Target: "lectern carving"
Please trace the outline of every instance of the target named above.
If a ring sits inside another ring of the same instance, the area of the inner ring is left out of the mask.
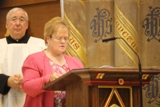
[[[66,92],[66,103],[67,107],[139,107],[140,100],[140,96],[139,91],[140,90],[139,73],[138,69],[128,68],[84,68],[86,69],[81,69],[73,70],[69,72],[52,82],[44,86],[45,91],[46,90],[65,90]],[[160,70],[152,69],[143,69],[142,72],[143,85],[148,84],[149,84],[151,77],[158,74]]]

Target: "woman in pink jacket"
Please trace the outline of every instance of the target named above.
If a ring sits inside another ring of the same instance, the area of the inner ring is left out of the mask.
[[[44,38],[46,42],[47,46],[47,48],[43,51],[29,55],[26,59],[23,65],[22,70],[24,78],[23,86],[22,87],[25,93],[27,94],[25,102],[24,107],[65,107],[65,92],[63,91],[46,91],[41,89],[44,87],[44,83],[55,80],[57,78],[73,69],[83,68],[83,65],[79,59],[64,54],[65,51],[67,46],[69,35],[69,29],[66,23],[59,17],[55,17],[49,21],[45,24],[44,33]]]

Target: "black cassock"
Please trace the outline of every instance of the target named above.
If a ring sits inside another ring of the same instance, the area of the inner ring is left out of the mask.
[[[0,93],[4,95],[8,93],[10,89],[10,87],[8,87],[7,83],[9,76],[2,74],[0,74]]]

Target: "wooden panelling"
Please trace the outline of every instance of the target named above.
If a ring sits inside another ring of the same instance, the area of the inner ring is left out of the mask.
[[[43,3],[42,0],[38,0],[41,2],[36,2],[36,0],[26,2],[25,0],[20,0],[22,1],[16,0],[14,0],[15,2],[13,4],[11,3],[13,0],[7,0],[5,1],[9,4],[3,7],[0,7],[0,30],[1,28],[0,34],[0,38],[3,38],[6,31],[5,24],[5,20],[7,12],[12,8],[16,6],[20,7],[26,10],[29,16],[29,25],[28,34],[33,35],[31,36],[43,38],[43,31],[45,23],[52,18],[56,16],[60,16],[60,1],[58,0],[43,0]],[[19,1],[20,3],[17,2]]]
[[[59,0],[0,0],[0,8],[13,7],[25,5],[36,4],[41,3],[50,2],[61,1]]]

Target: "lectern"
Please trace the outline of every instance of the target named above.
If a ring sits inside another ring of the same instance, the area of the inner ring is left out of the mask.
[[[140,97],[139,91],[141,86],[140,87],[139,76],[139,70],[134,68],[86,68],[84,69],[76,69],[69,72],[65,74],[59,78],[50,83],[44,86],[43,90],[54,90],[52,91],[61,90],[65,90],[66,92],[66,103],[67,107],[139,107]],[[149,84],[149,83],[152,76],[157,75],[160,71],[156,69],[143,69],[142,72],[142,85]]]

